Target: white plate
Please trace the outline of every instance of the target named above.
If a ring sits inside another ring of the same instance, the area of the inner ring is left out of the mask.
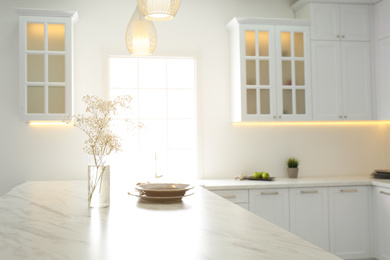
[[[143,184],[140,184],[136,185],[135,189],[139,191],[141,195],[144,194],[148,196],[159,197],[167,197],[180,196],[184,196],[185,192],[193,188],[194,188],[194,186],[189,184],[177,183],[147,183]]]
[[[134,193],[128,192],[128,194],[139,198],[142,200],[150,202],[165,202],[163,203],[172,202],[176,202],[181,201],[183,197],[187,197],[192,195],[195,193],[187,194],[189,195],[177,196],[165,196],[161,197],[155,196],[149,196],[142,194],[138,193]]]

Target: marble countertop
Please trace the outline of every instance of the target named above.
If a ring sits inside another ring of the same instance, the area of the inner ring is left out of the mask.
[[[382,179],[375,179],[368,175],[359,175],[353,176],[349,176],[305,177],[293,178],[277,177],[272,181],[246,180],[223,179],[205,180],[199,180],[199,184],[209,190],[238,189],[250,189],[283,188],[319,187],[344,186],[369,185],[378,186],[388,188],[390,188],[390,180]]]
[[[138,198],[127,195],[127,191],[115,190],[111,192],[111,204],[110,208],[90,209],[87,205],[87,183],[82,181],[53,182],[27,182],[16,187],[8,193],[0,197],[0,259],[14,260],[25,259],[33,260],[38,259],[75,259],[79,260],[122,259],[192,259],[197,260],[210,259],[223,260],[236,259],[266,259],[335,260],[340,258],[318,247],[242,208],[227,201],[197,185],[194,195],[184,198],[182,202],[170,204],[157,204],[138,201]]]

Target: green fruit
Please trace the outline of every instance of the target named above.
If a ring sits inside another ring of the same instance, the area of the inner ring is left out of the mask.
[[[268,172],[263,172],[262,175],[263,180],[264,179],[268,179],[270,177]]]
[[[260,172],[254,172],[253,174],[253,178],[260,179],[262,178],[262,173]]]

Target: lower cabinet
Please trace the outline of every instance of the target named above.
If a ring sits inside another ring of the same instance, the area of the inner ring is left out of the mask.
[[[386,188],[374,187],[372,198],[369,186],[339,186],[335,187],[320,187],[261,189],[225,190],[217,190],[213,192],[243,207],[275,224],[344,259],[368,259],[374,256],[379,260],[390,260],[390,189]],[[374,205],[372,215],[371,198]],[[375,235],[375,239],[373,244],[371,238]],[[372,250],[374,243],[375,252]],[[374,228],[372,222],[376,224]]]
[[[255,190],[249,190],[249,210],[254,213],[275,224],[289,231],[289,196],[288,189],[263,189],[259,190],[257,189]]]
[[[369,187],[365,186],[349,186],[345,187],[331,187],[328,189],[329,195],[329,220],[330,242],[330,252],[331,252],[344,259],[357,259],[368,258],[371,256],[370,245],[370,229]],[[390,240],[386,240],[388,244]],[[387,222],[390,217],[388,216]]]
[[[248,197],[248,190],[244,189],[240,190],[212,190],[212,192],[240,206],[245,209],[249,210]]]
[[[376,259],[381,260],[390,260],[390,248],[389,244],[390,240],[390,189],[386,188],[376,187],[374,189],[374,206],[375,226],[374,231],[375,229],[375,245]]]
[[[329,251],[329,239],[328,216],[328,192],[327,188],[321,188],[315,187],[313,188],[290,188],[289,192],[290,196],[290,231],[299,236],[324,249]]]

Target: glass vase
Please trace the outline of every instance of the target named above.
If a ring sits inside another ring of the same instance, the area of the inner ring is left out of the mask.
[[[110,206],[110,166],[102,166],[98,167],[94,166],[88,166],[88,203],[89,207],[94,207],[98,208],[101,207],[106,207]]]

